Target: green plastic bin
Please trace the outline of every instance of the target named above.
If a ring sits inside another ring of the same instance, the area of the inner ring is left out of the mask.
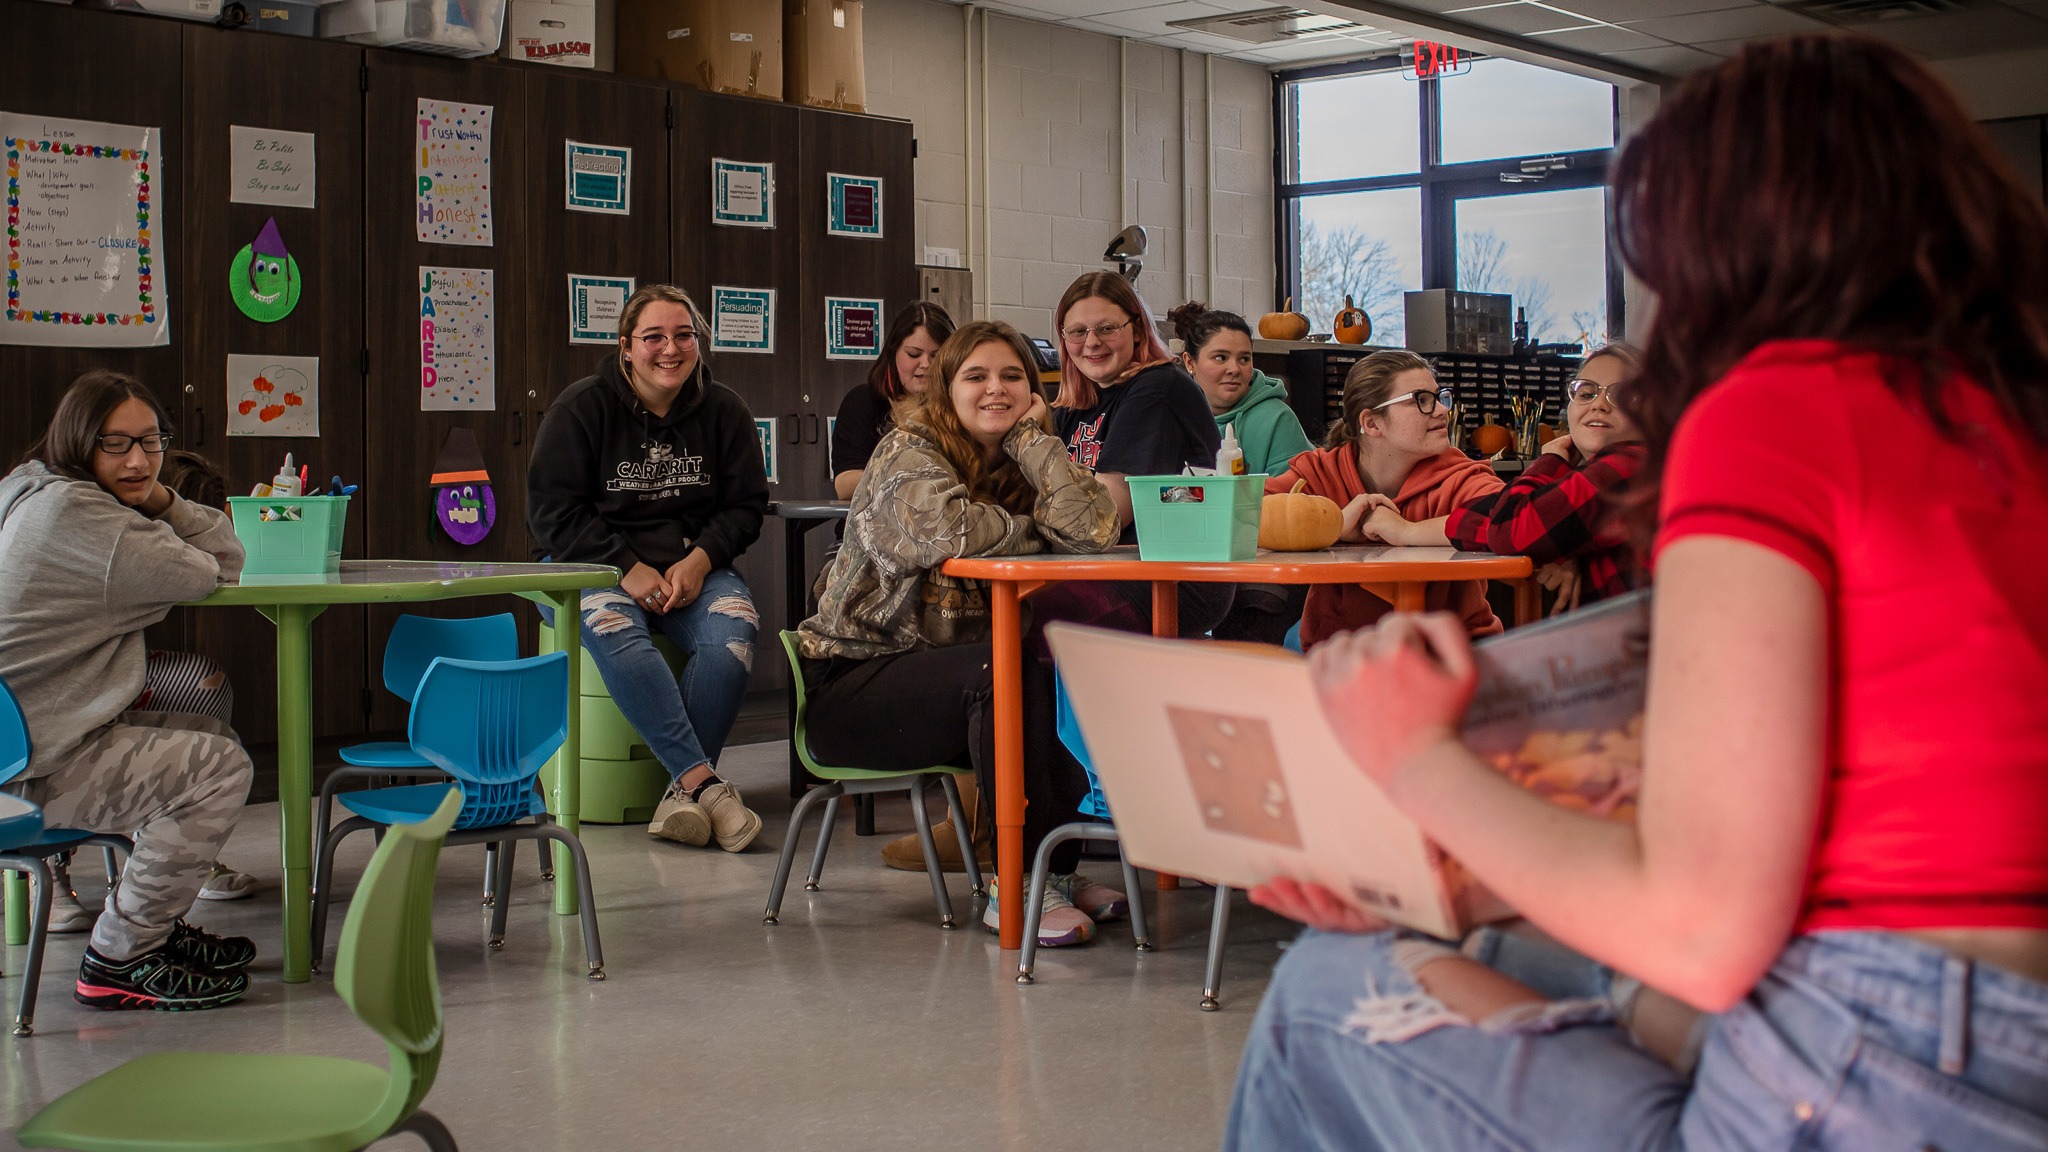
[[[1127,476],[1141,560],[1153,561],[1234,561],[1251,559],[1256,555],[1265,475],[1227,476]]]
[[[278,497],[228,497],[234,530],[245,550],[244,572],[251,575],[338,573],[349,498],[345,495]],[[278,519],[263,520],[265,511],[276,512]]]
[[[580,648],[581,784],[580,820],[589,823],[636,823],[650,820],[671,778],[615,704],[587,648]],[[655,635],[653,643],[675,673],[680,671],[685,657],[664,637]],[[553,629],[544,624],[539,628],[538,647],[541,654],[558,650]],[[544,788],[552,789],[559,755],[550,759],[540,772]]]

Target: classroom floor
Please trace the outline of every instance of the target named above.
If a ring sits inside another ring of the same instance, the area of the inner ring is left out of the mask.
[[[905,1149],[910,1147],[1200,1149],[1217,1146],[1244,1038],[1288,925],[1237,898],[1220,1013],[1197,1010],[1211,898],[1208,889],[1145,893],[1158,951],[1135,952],[1127,923],[1110,924],[1086,947],[1041,952],[1035,986],[1015,985],[1015,963],[978,924],[941,931],[925,875],[884,869],[879,846],[912,824],[903,800],[881,801],[875,838],[854,837],[850,808],[842,814],[820,893],[802,891],[802,854],[777,928],[760,921],[788,814],[785,743],[730,748],[722,768],[768,821],[757,843],[739,856],[653,841],[641,826],[586,826],[583,838],[594,865],[608,980],[588,983],[576,921],[552,916],[530,845],[522,846],[505,949],[487,953],[481,845],[448,849],[441,860],[436,929],[448,1041],[438,1080],[427,1102],[465,1149]],[[385,1063],[383,1045],[345,1010],[326,975],[289,988],[279,981],[276,807],[251,806],[223,858],[267,882],[250,902],[198,905],[194,919],[212,930],[252,934],[263,950],[247,1000],[226,1009],[190,1014],[87,1011],[69,997],[84,936],[52,937],[33,1038],[5,1037],[0,1149],[32,1111],[75,1084],[133,1057],[169,1048],[322,1053]],[[367,859],[372,839],[359,833],[342,849],[344,893]],[[25,948],[9,948],[0,991],[11,1019]],[[96,862],[81,858],[76,884],[89,903],[103,887]],[[1114,883],[1114,861],[1084,861],[1085,872]],[[965,877],[952,876],[956,911],[966,902]],[[377,1147],[421,1147],[405,1135]]]

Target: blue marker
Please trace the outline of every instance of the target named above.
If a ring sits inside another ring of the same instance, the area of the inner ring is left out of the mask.
[[[358,485],[352,484],[344,485],[340,476],[336,475],[331,478],[329,491],[329,495],[352,496],[358,489]]]

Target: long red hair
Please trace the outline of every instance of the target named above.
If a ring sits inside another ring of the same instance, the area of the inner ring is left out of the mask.
[[[1066,348],[1063,333],[1068,312],[1084,299],[1100,298],[1122,310],[1132,321],[1135,340],[1133,364],[1170,360],[1170,355],[1148,311],[1132,286],[1118,274],[1106,271],[1083,274],[1073,282],[1060,299],[1055,314],[1055,339],[1061,342],[1061,386],[1053,407],[1079,409],[1091,408],[1098,400],[1098,389],[1095,383],[1082,375]]]
[[[2048,211],[2020,183],[1987,137],[1938,77],[1898,47],[1857,34],[1805,34],[1748,45],[1723,64],[1688,77],[1623,151],[1613,174],[1616,239],[1625,262],[1659,298],[1640,369],[1622,405],[1644,434],[1649,451],[1636,517],[1639,532],[1652,528],[1657,480],[1676,424],[1689,402],[1766,341],[1801,338],[1835,340],[1888,355],[1895,367],[1889,384],[1947,428],[1945,393],[1959,372],[1990,390],[2021,434],[2048,446]]]

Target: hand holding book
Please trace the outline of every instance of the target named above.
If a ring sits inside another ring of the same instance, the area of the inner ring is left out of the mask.
[[[1384,788],[1390,788],[1397,773],[1417,754],[1433,746],[1459,740],[1457,731],[1478,682],[1471,644],[1462,622],[1454,615],[1394,613],[1383,617],[1375,627],[1338,635],[1318,646],[1309,658],[1311,675],[1327,722],[1355,765]]]

